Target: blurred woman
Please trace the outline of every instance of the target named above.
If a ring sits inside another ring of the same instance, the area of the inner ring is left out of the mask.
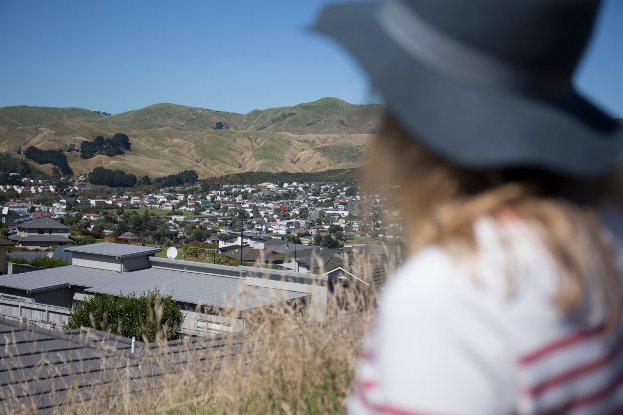
[[[351,413],[424,414],[612,414],[623,413],[623,347],[621,265],[616,260],[623,257],[623,217],[620,212],[621,188],[617,167],[623,144],[622,126],[575,91],[571,78],[589,38],[600,2],[596,0],[396,0],[388,2],[342,4],[326,8],[315,27],[347,48],[368,72],[374,85],[384,97],[387,110],[385,123],[372,149],[367,180],[375,190],[397,189],[387,196],[400,208],[410,256],[384,290],[376,321],[364,344],[355,385],[347,407]]]

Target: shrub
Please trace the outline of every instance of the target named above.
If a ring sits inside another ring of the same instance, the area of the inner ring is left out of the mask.
[[[183,321],[183,316],[179,307],[171,296],[164,296],[157,291],[152,291],[137,297],[133,295],[123,296],[102,295],[98,294],[77,306],[69,319],[68,328],[90,327],[99,330],[108,331],[126,337],[135,337],[140,340],[151,342],[158,340],[173,339],[178,336],[178,331]]]

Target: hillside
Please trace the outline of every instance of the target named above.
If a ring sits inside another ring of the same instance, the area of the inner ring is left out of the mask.
[[[357,167],[363,161],[368,144],[379,122],[382,109],[379,105],[353,105],[334,98],[326,98],[318,101],[294,106],[251,111],[246,115],[173,104],[157,104],[138,110],[106,116],[82,108],[12,107],[0,107],[0,152],[15,154],[32,145],[40,149],[68,149],[72,144],[78,147],[82,141],[91,140],[98,135],[109,137],[121,131],[130,137],[132,149],[124,154],[112,157],[98,155],[90,159],[81,159],[77,152],[67,153],[70,165],[76,174],[84,174],[99,166],[120,169],[140,175],[158,176],[172,174],[184,169],[195,169],[202,178],[253,171],[282,172],[308,172]],[[47,172],[49,166],[38,166]]]

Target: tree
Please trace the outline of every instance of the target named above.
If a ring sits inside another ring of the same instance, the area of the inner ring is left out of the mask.
[[[186,184],[194,184],[198,179],[198,175],[196,171],[192,170],[184,170],[174,175],[172,175],[161,177],[159,177],[154,180],[154,184],[165,187],[171,187],[178,186]]]
[[[302,241],[298,235],[292,234],[286,236],[286,241],[291,242],[297,244],[302,244]]]
[[[137,180],[135,175],[126,173],[120,170],[111,170],[101,167],[97,167],[88,175],[88,179],[91,184],[104,185],[111,187],[132,187],[136,184]]]
[[[54,150],[41,150],[33,146],[29,146],[24,152],[25,157],[40,164],[52,164],[59,168],[60,172],[65,175],[72,175],[73,171],[69,166],[66,156],[62,149]]]
[[[98,330],[108,331],[126,337],[135,337],[147,342],[152,342],[159,340],[176,338],[184,317],[178,304],[169,296],[164,296],[158,291],[152,291],[137,297],[133,295],[116,297],[114,296],[97,294],[76,307],[69,319],[68,328],[91,327]]]
[[[321,246],[323,242],[323,236],[319,233],[314,236],[314,240],[313,241],[314,245]]]
[[[89,159],[98,154],[102,154],[111,157],[118,155],[124,154],[125,150],[130,150],[131,144],[127,135],[122,133],[117,133],[111,138],[107,138],[99,134],[93,141],[83,141],[80,145],[80,154],[82,159]]]
[[[335,237],[335,239],[340,240],[345,240],[343,229],[340,225],[332,224],[329,228],[328,230],[329,234]]]
[[[111,144],[114,146],[120,147],[125,149],[130,150],[131,146],[131,144],[127,135],[122,133],[116,133],[110,140]]]

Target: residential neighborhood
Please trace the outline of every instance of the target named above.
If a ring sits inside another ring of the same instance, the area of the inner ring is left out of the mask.
[[[262,294],[267,298],[256,304],[263,306],[280,302],[305,304],[317,319],[323,320],[323,304],[338,286],[359,286],[365,289],[379,289],[387,273],[384,267],[401,250],[395,235],[397,228],[381,218],[388,213],[379,211],[379,200],[363,200],[356,186],[348,183],[332,182],[229,184],[208,188],[197,185],[166,188],[148,192],[129,190],[121,192],[110,190],[98,195],[78,180],[61,194],[46,194],[44,199],[30,194],[26,186],[19,197],[8,201],[1,209],[2,239],[0,273],[9,275],[0,278],[0,314],[9,319],[26,319],[31,324],[50,329],[61,329],[67,322],[73,308],[95,294],[136,295],[154,290],[173,295],[186,317],[179,333],[187,336],[208,335],[243,327],[244,316],[239,312],[225,322],[222,316],[228,300],[238,304],[243,298],[234,298],[241,287],[257,292],[257,286],[275,291]],[[274,282],[267,286],[258,275],[263,275]],[[126,273],[132,282],[126,290],[127,280]],[[322,286],[322,293],[311,287]]]

